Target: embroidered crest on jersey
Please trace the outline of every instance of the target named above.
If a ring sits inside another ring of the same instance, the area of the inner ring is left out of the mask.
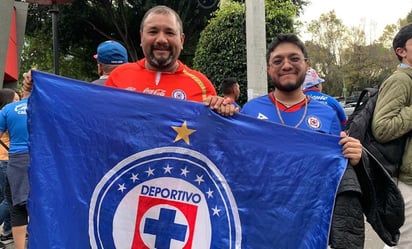
[[[220,248],[223,242],[228,244],[225,248],[232,249],[240,248],[241,240],[241,229],[239,216],[236,203],[231,191],[222,174],[217,167],[201,153],[184,148],[174,147],[162,147],[137,153],[126,158],[113,167],[101,180],[96,186],[91,201],[89,213],[89,232],[92,249],[121,248],[141,249],[158,248],[206,249],[213,248]]]
[[[320,128],[321,127],[321,123],[320,119],[314,116],[309,116],[307,119],[307,125],[313,129],[317,129],[316,130]]]
[[[186,95],[184,91],[180,89],[177,89],[173,91],[171,97],[172,95],[172,98],[184,100],[186,100]]]

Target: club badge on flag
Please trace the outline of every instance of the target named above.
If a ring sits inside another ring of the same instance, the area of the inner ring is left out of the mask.
[[[342,155],[339,137],[300,130],[238,114],[231,117],[223,117],[202,104],[105,87],[40,72],[33,71],[34,87],[28,102],[28,118],[31,163],[29,168],[30,190],[28,205],[30,220],[29,227],[29,248],[77,248],[106,249],[121,248],[142,249],[237,248],[250,249],[271,248],[300,249],[327,248],[329,230],[335,195],[347,161]]]
[[[172,147],[163,147],[135,154],[125,159],[108,172],[95,188],[90,205],[90,234],[93,248],[129,248],[132,240],[132,248],[218,248],[213,242],[229,238],[229,243],[225,248],[235,248],[240,246],[240,221],[232,194],[227,187],[223,176],[215,165],[201,154],[191,150]],[[101,222],[101,218],[113,220],[113,223]],[[114,242],[110,233],[114,234]],[[153,247],[141,246],[152,245]]]

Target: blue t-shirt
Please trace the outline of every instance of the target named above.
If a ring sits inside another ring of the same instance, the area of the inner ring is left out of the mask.
[[[307,97],[307,105],[304,100],[298,104],[288,108],[278,102],[276,108],[276,101],[271,93],[248,101],[241,109],[241,113],[261,119],[267,120],[278,123],[297,128],[325,133],[327,134],[340,135],[341,127],[336,114],[332,108],[317,101],[315,101]]]
[[[28,152],[28,139],[27,114],[27,98],[20,101],[11,103],[4,106],[0,113],[0,131],[4,132],[8,131],[10,139],[10,143],[9,154],[15,154],[24,152]]]
[[[317,88],[315,89],[310,88],[303,91],[308,96],[309,96],[313,99],[329,106],[336,112],[340,121],[342,129],[343,131],[346,127],[347,121],[347,117],[343,108],[339,102],[336,99],[329,95],[320,92]]]

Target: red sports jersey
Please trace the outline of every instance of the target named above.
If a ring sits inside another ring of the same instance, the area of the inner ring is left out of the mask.
[[[106,86],[119,88],[156,95],[171,97],[173,98],[187,100],[202,102],[207,96],[216,95],[216,91],[213,85],[207,77],[201,73],[186,66],[178,60],[179,66],[175,73],[151,71],[145,68],[145,63],[146,59],[142,59],[135,63],[127,63],[120,66],[111,72],[109,77],[106,82]]]

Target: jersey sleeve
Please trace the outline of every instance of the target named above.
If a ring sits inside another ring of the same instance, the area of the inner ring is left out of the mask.
[[[217,93],[213,84],[204,74],[198,71],[192,70],[192,74],[193,73],[202,81],[204,86],[206,89],[206,97],[209,96],[216,96],[217,94]]]
[[[6,121],[6,117],[5,113],[7,112],[6,108],[3,108],[0,112],[0,130],[1,132],[5,132],[7,130]]]
[[[340,136],[340,132],[342,131],[342,127],[338,118],[337,115],[335,115],[331,123],[331,130],[330,132],[331,134]]]
[[[380,142],[387,142],[400,137],[408,132],[412,130],[412,124],[411,120],[412,112],[412,107],[410,104],[410,98],[409,94],[412,90],[412,79],[405,73],[395,73],[386,80],[380,87],[373,118],[372,121],[372,129],[374,137]]]
[[[339,102],[334,98],[330,98],[330,102],[329,103],[333,108],[336,112],[339,119],[342,130],[344,130],[346,126],[348,120],[345,112],[343,108]]]
[[[206,78],[208,82],[209,83],[204,84],[206,85],[206,88],[207,96],[216,96],[217,94],[217,93],[214,86],[211,82],[211,81]]]

